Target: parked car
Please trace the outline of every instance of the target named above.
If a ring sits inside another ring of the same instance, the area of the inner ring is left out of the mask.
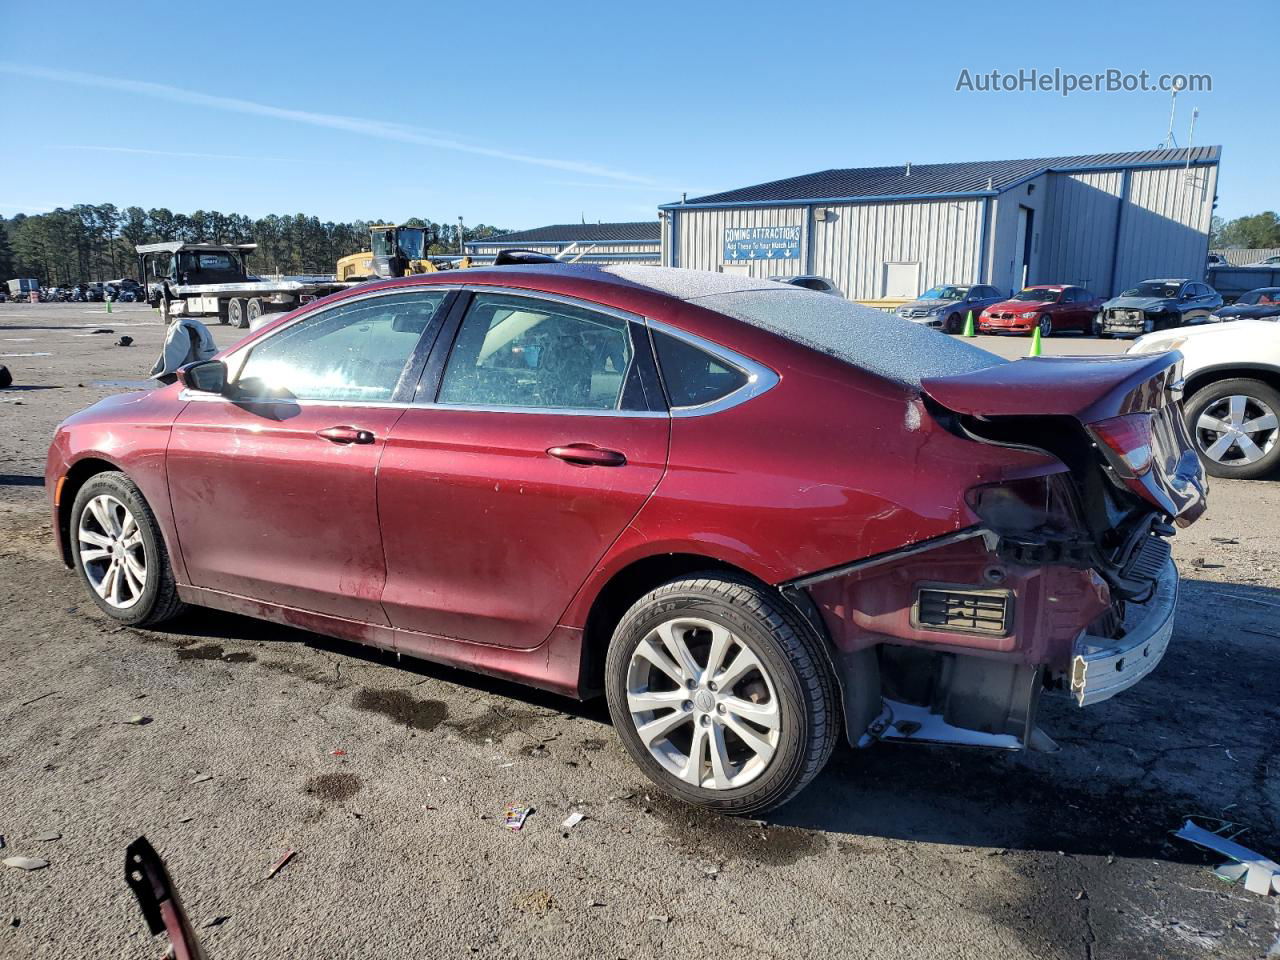
[[[796,275],[794,276],[776,276],[768,278],[776,281],[811,290],[842,296],[841,290],[828,278],[817,275]]]
[[[46,474],[57,544],[101,611],[126,625],[157,625],[192,603],[234,611],[585,697],[604,691],[618,735],[642,771],[674,796],[723,812],[745,814],[781,805],[820,771],[842,733],[853,744],[909,739],[1011,748],[1051,744],[1034,720],[1041,690],[1060,690],[1086,706],[1132,686],[1157,665],[1170,639],[1178,580],[1167,537],[1204,511],[1204,478],[1168,386],[1178,372],[1176,354],[1097,360],[1038,358],[1010,363],[973,346],[824,293],[717,274],[644,266],[590,267],[559,264],[438,273],[352,288],[273,320],[214,359],[182,367],[177,384],[108,398],[62,422],[49,449]]]
[[[1280,266],[1280,256],[1271,256],[1255,263],[1246,265],[1250,267],[1271,267]]]
[[[988,307],[978,319],[978,331],[984,333],[1030,333],[1038,327],[1043,338],[1064,331],[1092,332],[1103,299],[1079,286],[1050,284],[1026,287],[1010,298]]]
[[[1214,312],[1224,305],[1222,297],[1208,284],[1187,279],[1155,279],[1143,281],[1103,304],[1097,332],[1104,337],[1140,334],[1209,320]]]
[[[972,310],[975,319],[990,305],[1004,299],[1004,294],[995,287],[981,284],[971,285],[942,284],[932,287],[915,300],[900,306],[896,312],[899,317],[955,334],[962,331],[967,315]]]
[[[1229,321],[1243,319],[1269,319],[1280,317],[1280,287],[1263,287],[1249,292],[1241,296],[1235,303],[1223,306],[1213,313],[1213,319],[1220,321]]]
[[[1280,322],[1250,318],[1224,325],[1203,326],[1155,333],[1139,338],[1127,351],[1131,356],[1178,350],[1183,357],[1184,405],[1186,424],[1207,471],[1214,476],[1241,479],[1258,479],[1275,473],[1280,464]]]

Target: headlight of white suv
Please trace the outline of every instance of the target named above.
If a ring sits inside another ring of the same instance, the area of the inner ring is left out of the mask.
[[[1161,336],[1144,336],[1136,339],[1125,353],[1132,354],[1144,354],[1166,352],[1178,349],[1187,342],[1187,337],[1176,337],[1172,339],[1166,339]]]

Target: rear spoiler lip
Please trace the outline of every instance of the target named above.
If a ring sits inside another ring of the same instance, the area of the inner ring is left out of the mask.
[[[1176,399],[1176,387],[1180,380],[1182,355],[1177,350],[1164,353],[1107,357],[1033,357],[953,376],[924,378],[921,383],[922,391],[944,408],[963,415],[982,417],[1017,416],[1072,416],[1086,424],[1130,413],[1157,409]]]

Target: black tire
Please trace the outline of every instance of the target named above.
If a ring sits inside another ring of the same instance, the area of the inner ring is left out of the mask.
[[[664,791],[685,802],[721,813],[735,815],[758,814],[785,804],[819,773],[831,755],[841,728],[839,701],[828,660],[812,627],[770,589],[748,580],[711,572],[675,579],[646,594],[632,606],[617,625],[607,654],[605,684],[609,709],[620,738],[639,768]],[[718,789],[693,785],[677,777],[652,756],[638,733],[627,703],[629,674],[637,646],[661,623],[688,616],[714,623],[745,639],[766,670],[778,703],[778,743],[762,771],[743,786]]]
[[[1208,432],[1199,429],[1198,422],[1206,410],[1222,399],[1231,396],[1243,396],[1258,404],[1265,405],[1273,415],[1280,416],[1280,392],[1265,382],[1249,378],[1233,378],[1212,383],[1196,391],[1184,404],[1185,421],[1206,472],[1215,477],[1246,480],[1262,479],[1280,469],[1280,429],[1273,431],[1271,448],[1260,458],[1252,463],[1233,464],[1216,460],[1207,455]]]
[[[219,324],[228,324],[229,301],[220,299],[218,302],[218,311],[217,315]]]
[[[249,326],[246,314],[246,301],[242,298],[232,298],[227,301],[228,323],[233,327],[239,329],[244,329]]]
[[[246,326],[252,327],[253,323],[263,316],[267,311],[262,300],[256,297],[248,300],[246,311]]]
[[[1037,319],[1037,326],[1041,333],[1042,338],[1047,338],[1052,336],[1054,331],[1052,317],[1050,314],[1041,314]]]
[[[1143,335],[1151,333],[1162,328],[1162,324],[1158,318],[1148,315],[1144,317],[1142,331]]]
[[[953,314],[948,316],[944,324],[944,332],[951,334],[959,334],[962,330],[962,326],[960,318],[958,314]]]
[[[176,586],[166,549],[153,512],[134,483],[123,473],[113,471],[96,474],[80,488],[73,503],[70,520],[70,539],[75,568],[89,595],[103,612],[120,622],[134,626],[151,626],[173,618],[185,610],[187,606],[178,597]],[[105,493],[125,505],[135,520],[141,535],[147,573],[146,581],[137,600],[127,607],[113,606],[100,596],[90,581],[78,536],[82,516],[91,500]]]

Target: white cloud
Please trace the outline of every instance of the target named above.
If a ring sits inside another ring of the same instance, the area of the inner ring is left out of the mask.
[[[207,94],[165,84],[125,79],[75,71],[4,62],[0,62],[0,73],[103,89],[108,89],[211,109],[265,117],[347,132],[368,137],[419,145],[565,171],[625,183],[658,186],[650,178],[592,163],[543,157],[524,153],[466,143],[449,134],[386,121],[285,108],[238,98]]]

